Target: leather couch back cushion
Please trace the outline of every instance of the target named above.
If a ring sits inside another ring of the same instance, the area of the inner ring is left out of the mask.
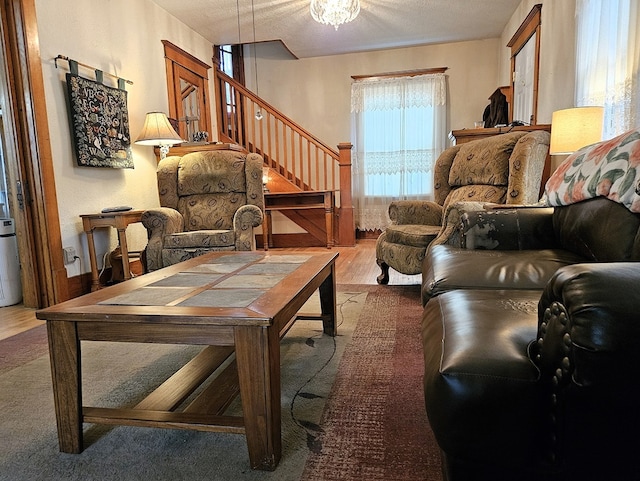
[[[518,140],[528,132],[513,132],[463,144],[454,159],[449,175],[449,185],[456,186],[486,184],[500,186],[508,185],[509,159]]]
[[[640,240],[639,236],[640,222],[640,216],[631,212],[619,203],[600,197],[565,206],[555,208],[553,221],[555,232],[559,242],[562,247],[593,261],[606,262],[633,260],[640,260]]]
[[[246,192],[245,169],[245,155],[238,152],[226,152],[222,153],[215,152],[197,152],[185,155],[180,161],[178,172],[178,196],[184,196],[198,194],[241,192]]]

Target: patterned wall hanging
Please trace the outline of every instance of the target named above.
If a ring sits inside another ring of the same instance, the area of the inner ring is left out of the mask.
[[[96,81],[78,76],[77,62],[69,60],[70,72],[66,74],[68,93],[70,122],[78,166],[120,168],[134,168],[132,156],[127,105],[127,93],[124,87],[124,79],[118,79],[119,88],[108,87],[102,84],[102,72],[96,69]]]

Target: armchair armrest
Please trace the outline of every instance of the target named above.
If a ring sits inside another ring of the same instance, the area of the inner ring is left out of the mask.
[[[236,250],[243,251],[255,250],[255,237],[252,229],[259,226],[263,223],[263,213],[261,209],[254,205],[244,205],[239,208],[234,215],[233,222],[233,227],[235,234],[235,240]]]
[[[457,247],[463,247],[463,242],[461,238],[461,217],[465,212],[484,211],[487,204],[483,202],[478,202],[466,201],[464,202],[455,202],[447,205],[443,217],[444,221],[443,226],[440,232],[430,245],[436,245],[445,244]]]
[[[182,232],[184,229],[184,220],[182,214],[173,209],[164,207],[144,211],[141,217],[141,222],[147,230],[148,242],[145,248],[146,270],[151,271],[156,270],[162,267],[162,251],[164,243],[164,239],[166,235]]]
[[[470,249],[526,250],[533,249],[545,249],[557,247],[553,227],[553,208],[537,206],[512,206],[508,208],[501,207],[482,210],[466,211],[460,215],[460,247]]]
[[[389,206],[388,211],[389,217],[393,224],[400,225],[441,225],[442,219],[442,206],[432,201],[408,200],[392,201]]]

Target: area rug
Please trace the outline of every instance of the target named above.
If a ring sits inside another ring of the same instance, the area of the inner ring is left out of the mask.
[[[317,442],[318,448],[310,453],[301,480],[306,481],[433,481],[442,479],[439,451],[426,417],[422,384],[423,360],[420,336],[421,306],[419,285],[404,286],[371,286],[366,303],[350,343],[342,358],[321,423],[322,432]]]
[[[421,385],[421,349],[419,341],[420,304],[417,286],[339,286],[339,336],[333,339],[322,334],[321,324],[314,321],[298,321],[282,342],[282,458],[275,472],[251,471],[244,436],[238,435],[132,427],[84,425],[85,449],[80,455],[59,453],[58,448],[46,336],[42,327],[0,342],[0,403],[3,413],[0,422],[0,480],[267,480],[440,480],[438,454],[426,420]],[[107,406],[133,405],[201,349],[197,347],[135,344],[83,342],[83,397],[86,405]],[[317,311],[317,295],[304,310]]]

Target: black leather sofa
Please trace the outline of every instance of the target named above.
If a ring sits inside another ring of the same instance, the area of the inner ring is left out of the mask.
[[[640,226],[640,216],[605,198],[597,198],[566,206],[551,208],[488,209],[462,214],[456,245],[434,245],[429,248],[423,264],[422,300],[425,306],[422,327],[425,366],[424,389],[427,414],[442,454],[444,479],[449,481],[472,480],[640,480],[640,292]]]

